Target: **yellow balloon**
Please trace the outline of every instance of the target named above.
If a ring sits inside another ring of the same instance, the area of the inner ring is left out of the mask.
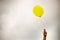
[[[33,11],[34,15],[38,17],[41,17],[44,13],[44,9],[41,7],[43,6],[37,5],[35,7],[34,5]]]

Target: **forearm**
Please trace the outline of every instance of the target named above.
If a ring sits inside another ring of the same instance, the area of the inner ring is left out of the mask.
[[[43,40],[46,40],[46,37],[43,37]]]

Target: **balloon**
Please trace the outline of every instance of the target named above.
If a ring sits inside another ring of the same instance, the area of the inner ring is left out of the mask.
[[[35,7],[34,5],[33,12],[36,17],[41,17],[44,13],[44,11],[42,7],[43,6],[37,5]]]

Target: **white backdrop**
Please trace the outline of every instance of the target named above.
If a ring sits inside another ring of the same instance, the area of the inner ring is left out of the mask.
[[[47,40],[58,40],[58,24],[59,20],[58,22],[59,17],[58,19],[59,15],[58,17],[59,12],[58,8],[59,9],[58,5],[59,7],[59,3],[58,2],[60,1],[56,0],[38,0],[40,1],[34,0],[2,0],[0,1],[1,5],[0,9],[2,10],[0,10],[1,16],[1,40],[42,40],[43,38],[43,29],[46,28],[48,33],[47,38]],[[45,11],[43,16],[40,18],[35,17],[33,14],[32,10],[33,8],[36,4],[38,4],[42,6],[43,6],[44,10]]]

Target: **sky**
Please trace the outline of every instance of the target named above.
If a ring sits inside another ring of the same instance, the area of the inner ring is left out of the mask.
[[[59,40],[58,37],[59,32],[58,34],[59,30],[58,32],[59,26],[58,27],[59,22],[59,0],[37,0],[39,1],[35,0],[0,0],[1,6],[0,5],[1,12],[0,10],[1,24],[1,29],[0,27],[1,31],[1,40],[42,40],[43,38],[43,29],[46,28],[47,32],[47,40]],[[40,16],[40,18],[35,16],[33,12],[34,5],[35,6],[38,5],[42,6],[42,7],[44,10],[44,14],[43,14],[41,18]]]

